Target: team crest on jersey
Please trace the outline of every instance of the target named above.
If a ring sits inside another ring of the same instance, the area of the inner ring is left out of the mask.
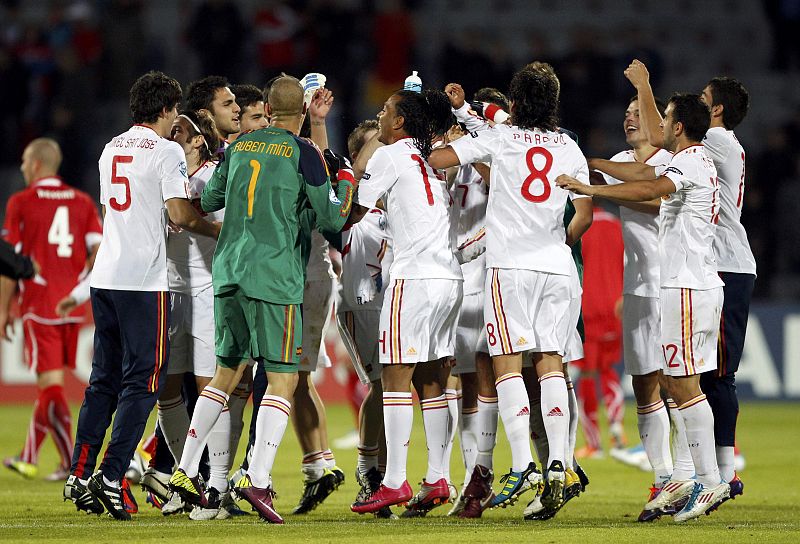
[[[361,178],[362,180],[366,180],[370,179],[371,175],[368,173],[364,173]]]
[[[383,231],[385,231],[387,225],[385,216],[382,215],[378,220],[378,224],[379,228]]]
[[[671,166],[664,170],[664,174],[669,173],[674,173],[680,175],[684,175],[682,171],[681,172],[678,168]]]
[[[333,189],[331,188],[329,192],[329,198],[330,202],[336,205],[340,205],[341,203],[337,196],[336,195]]]
[[[178,166],[178,168],[182,176],[187,177],[187,165],[185,161],[181,161]]]
[[[302,355],[302,347],[298,347],[297,349],[296,347],[296,356],[298,356]]]

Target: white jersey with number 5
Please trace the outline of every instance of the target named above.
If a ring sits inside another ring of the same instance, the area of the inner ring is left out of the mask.
[[[701,144],[695,144],[675,153],[669,165],[656,167],[656,175],[668,177],[676,187],[676,191],[668,196],[660,206],[659,246],[661,287],[706,290],[724,285],[719,277],[713,248],[716,217],[719,212],[719,194],[716,169]]]
[[[717,170],[717,176],[719,183],[719,207],[714,247],[719,271],[737,273],[756,274],[756,263],[748,242],[746,231],[741,223],[741,216],[744,197],[745,167],[745,152],[732,131],[721,127],[715,127],[708,130],[703,141],[707,155],[712,159]]]
[[[189,198],[187,168],[183,151],[179,144],[161,137],[149,127],[136,125],[107,143],[99,161],[100,187],[100,200],[105,209],[102,240],[91,277],[91,287],[104,289],[142,291],[169,291],[166,248],[168,219],[165,202],[172,198]]]
[[[390,269],[391,280],[414,279],[463,279],[460,266],[454,255],[456,246],[455,231],[452,225],[452,200],[447,188],[445,179],[426,162],[411,138],[404,138],[390,145],[378,148],[368,162],[365,173],[359,185],[358,204],[372,209],[379,199],[383,199],[389,222],[389,233],[395,256]]]
[[[565,243],[566,237],[563,220],[567,198],[581,198],[555,186],[554,181],[561,174],[572,176],[585,184],[589,183],[587,162],[576,143],[567,135],[556,132],[522,129],[516,126],[496,125],[491,129],[478,132],[471,137],[463,137],[450,144],[462,164],[491,161],[490,190],[487,211],[486,248],[486,268],[524,269],[569,276],[573,265],[570,249]]]

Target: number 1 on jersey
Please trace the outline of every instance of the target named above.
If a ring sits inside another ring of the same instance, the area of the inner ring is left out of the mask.
[[[249,161],[252,171],[247,192],[248,204],[247,209],[248,217],[252,217],[255,191],[256,186],[261,167],[261,164],[257,160],[253,159]]]

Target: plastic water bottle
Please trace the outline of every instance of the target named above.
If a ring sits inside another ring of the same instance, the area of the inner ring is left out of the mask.
[[[421,94],[422,88],[422,80],[418,75],[418,71],[413,71],[411,75],[406,78],[404,84],[404,90],[408,90],[416,92]]]

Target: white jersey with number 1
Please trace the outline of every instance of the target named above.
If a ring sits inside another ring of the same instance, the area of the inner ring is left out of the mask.
[[[454,254],[456,243],[451,214],[452,200],[443,177],[426,162],[411,138],[404,138],[394,143],[377,149],[368,162],[365,173],[359,185],[358,204],[368,208],[374,208],[377,201],[383,199],[389,220],[389,233],[395,256],[390,269],[391,280],[418,279],[444,279],[463,280],[461,268]]]
[[[167,267],[167,230],[168,218],[165,202],[172,198],[189,199],[187,168],[184,152],[179,144],[161,137],[149,127],[136,125],[107,143],[99,161],[100,185],[100,200],[105,209],[103,236],[91,277],[91,287],[104,289],[141,291],[169,291]]]
[[[491,161],[490,191],[486,215],[486,268],[523,269],[569,276],[574,265],[569,247],[565,243],[566,236],[563,221],[567,198],[580,198],[554,185],[554,181],[561,174],[567,174],[588,185],[589,179],[587,162],[576,143],[568,136],[562,133],[538,130],[527,130],[514,126],[496,125],[491,129],[482,131],[460,138],[450,144],[462,164]]]

